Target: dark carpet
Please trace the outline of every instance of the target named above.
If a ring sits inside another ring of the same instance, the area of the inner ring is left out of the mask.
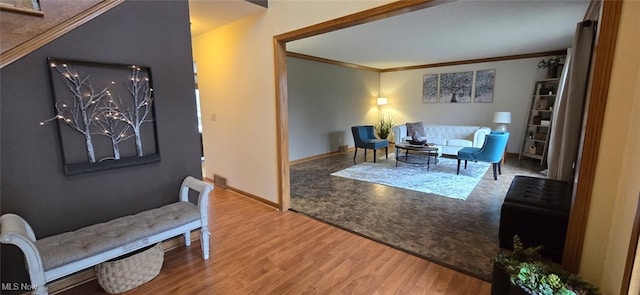
[[[354,165],[352,152],[292,165],[290,169],[291,175],[291,208],[296,211],[380,242],[428,260],[474,276],[487,281],[491,280],[493,261],[499,249],[498,235],[500,208],[511,181],[515,175],[544,176],[538,172],[540,163],[529,160],[508,159],[497,181],[493,180],[492,169],[488,170],[466,200],[446,198],[436,195],[334,176],[329,174]],[[359,154],[357,163],[364,161]],[[396,161],[391,159],[378,161]]]

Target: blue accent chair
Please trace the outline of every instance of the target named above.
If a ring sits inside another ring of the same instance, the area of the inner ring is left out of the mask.
[[[386,139],[379,139],[375,137],[374,132],[374,127],[371,125],[364,126],[355,126],[351,127],[352,132],[354,139],[355,144],[354,163],[356,158],[358,148],[365,148],[364,159],[366,162],[366,157],[367,149],[373,149],[374,155],[373,159],[376,164],[376,150],[378,149],[385,148],[385,155],[388,160],[388,148],[389,144]]]
[[[467,169],[467,161],[478,161],[492,163],[493,165],[493,172],[494,180],[497,180],[497,173],[501,174],[501,162],[509,137],[509,132],[498,132],[494,131],[485,137],[485,142],[481,148],[466,147],[458,151],[457,164],[457,174],[459,174],[461,160],[465,160],[464,168]]]

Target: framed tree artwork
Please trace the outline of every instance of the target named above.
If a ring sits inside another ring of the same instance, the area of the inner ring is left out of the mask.
[[[461,72],[440,74],[440,91],[439,102],[450,103],[471,103],[471,99],[473,78],[473,71],[466,72]]]
[[[109,169],[159,162],[160,158],[157,138],[155,106],[150,68],[136,65],[110,64],[52,58],[48,58],[52,92],[54,117],[39,123],[44,126],[49,122],[57,122],[65,175],[72,175]]]
[[[480,70],[476,71],[476,77],[475,90],[474,103],[493,103],[493,97],[495,78],[496,69],[491,69],[489,70]]]
[[[422,103],[433,103],[437,102],[438,86],[438,74],[427,74],[423,76],[423,84]]]

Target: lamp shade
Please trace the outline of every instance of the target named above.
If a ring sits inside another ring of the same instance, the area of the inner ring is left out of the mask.
[[[495,123],[504,124],[510,124],[511,122],[511,112],[496,112],[494,116],[493,122]]]
[[[378,97],[377,100],[377,105],[384,105],[388,104],[388,98],[382,97]]]

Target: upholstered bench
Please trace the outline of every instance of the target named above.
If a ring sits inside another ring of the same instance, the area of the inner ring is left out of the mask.
[[[209,236],[207,215],[208,196],[214,185],[187,176],[181,185],[178,202],[128,216],[121,217],[110,221],[85,227],[72,232],[67,232],[37,240],[29,224],[20,216],[13,214],[5,214],[0,217],[0,243],[13,244],[19,247],[25,256],[32,285],[36,287],[32,294],[47,294],[46,283],[114,258],[178,235],[184,235],[186,246],[190,245],[190,231],[200,228],[203,260],[209,257]],[[188,201],[189,189],[199,192],[198,207]]]
[[[518,235],[525,246],[543,246],[542,255],[559,263],[562,258],[567,227],[571,200],[571,190],[568,182],[525,176],[516,176],[513,180],[507,193],[501,209],[501,213],[499,233],[500,248],[513,249],[513,236]]]

